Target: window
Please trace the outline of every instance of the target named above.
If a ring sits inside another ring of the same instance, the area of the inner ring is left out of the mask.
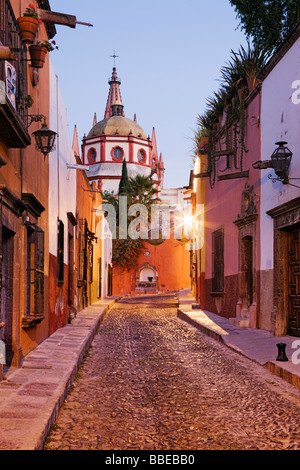
[[[120,147],[114,147],[112,151],[112,156],[113,160],[118,161],[122,161],[124,153],[123,149]]]
[[[146,160],[146,154],[144,150],[142,148],[138,153],[138,160],[140,163],[144,163]]]
[[[97,153],[95,149],[96,148],[92,148],[90,149],[89,150],[87,155],[88,159],[88,161],[91,165],[92,164],[96,162]]]
[[[58,223],[57,244],[57,279],[58,285],[62,285],[64,282],[64,225],[62,221],[58,219]]]
[[[44,232],[38,226],[30,225],[27,229],[27,298],[26,315],[32,317],[33,322],[35,317],[44,317]]]
[[[213,292],[218,293],[224,293],[224,229],[223,227],[213,232],[212,236],[212,240],[213,260],[212,286]]]
[[[87,257],[87,223],[86,219],[80,219],[79,222],[79,262],[78,283],[80,288],[83,285],[87,282],[87,266],[88,262]]]

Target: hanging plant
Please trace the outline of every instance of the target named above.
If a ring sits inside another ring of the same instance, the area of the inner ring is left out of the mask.
[[[243,158],[244,152],[245,152],[249,151],[246,149],[245,141],[246,121],[245,100],[245,98],[246,92],[244,88],[242,92],[240,95],[240,143],[241,150],[240,161],[240,170],[243,171]]]
[[[30,109],[33,105],[34,102],[30,94],[28,94],[24,99],[20,99],[19,102],[19,109]]]

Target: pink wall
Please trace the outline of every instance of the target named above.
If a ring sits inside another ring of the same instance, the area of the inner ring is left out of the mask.
[[[235,169],[232,164],[230,169],[223,171],[226,166],[226,156],[221,156],[216,165],[216,175],[214,187],[210,185],[209,178],[206,177],[205,216],[205,299],[201,306],[206,309],[227,317],[236,317],[236,306],[239,296],[238,278],[239,268],[239,229],[234,223],[241,212],[242,195],[246,184],[253,186],[254,198],[257,210],[259,212],[260,189],[259,181],[260,171],[253,169],[252,164],[260,159],[260,94],[257,94],[249,103],[246,109],[247,114],[245,143],[248,151],[243,156],[243,171],[249,171],[249,175],[244,177],[219,181],[217,177],[240,172],[240,169]],[[224,254],[225,294],[221,299],[210,295],[212,291],[212,266],[213,262],[212,243],[212,233],[223,226],[224,229]],[[259,250],[259,217],[257,223],[257,250]],[[259,256],[257,255],[256,268],[259,272]],[[224,144],[216,149],[224,149]]]

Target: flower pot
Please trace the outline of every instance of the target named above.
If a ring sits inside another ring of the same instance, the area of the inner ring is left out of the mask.
[[[0,45],[0,60],[17,60],[15,56],[12,52],[9,47]]]
[[[208,137],[202,137],[199,142],[198,147],[200,149],[201,149],[207,145],[208,143],[208,139],[209,141]]]
[[[43,68],[45,62],[45,58],[48,51],[46,47],[44,46],[36,45],[33,45],[29,46],[29,51],[31,59],[31,63],[32,67],[37,68]]]
[[[256,76],[252,75],[254,76],[249,76],[247,77],[247,81],[249,92],[251,92],[255,87],[257,83],[257,79]]]
[[[36,35],[39,23],[37,19],[36,18],[23,16],[18,18],[17,21],[20,31],[20,36],[22,41],[26,44],[30,44],[34,42]]]

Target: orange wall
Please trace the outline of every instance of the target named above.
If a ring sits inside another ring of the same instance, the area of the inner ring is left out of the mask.
[[[129,271],[118,267],[114,267],[113,272],[113,296],[123,295],[135,292],[136,276],[136,271],[146,263],[155,267],[158,273],[158,280],[157,284],[158,290],[177,290],[190,288],[191,284],[190,275],[190,253],[185,244],[171,238],[157,247],[145,242],[145,248],[139,257],[137,267]],[[146,251],[151,255],[145,256]]]
[[[30,328],[22,328],[22,318],[25,313],[26,295],[25,274],[26,270],[27,244],[25,230],[20,217],[18,223],[19,225],[15,236],[14,275],[16,286],[14,290],[13,335],[14,360],[13,365],[19,365],[22,358],[26,355],[48,336],[48,287],[49,269],[48,248],[49,244],[48,225],[48,190],[49,180],[48,157],[44,160],[43,155],[35,149],[33,136],[31,145],[24,149],[7,148],[4,144],[0,144],[0,152],[8,164],[0,169],[0,184],[7,186],[18,198],[22,199],[22,193],[29,193],[34,195],[46,209],[38,220],[38,225],[45,232],[44,284],[45,288],[44,297],[44,313],[45,319],[39,324]],[[35,104],[27,111],[31,115],[42,114],[46,116],[49,123],[49,57],[47,57],[44,68],[38,71],[39,79],[37,86],[33,84],[32,69],[28,63],[27,71],[28,75],[28,92],[32,97]],[[29,3],[24,0],[10,0],[16,19],[24,12]],[[48,40],[48,38],[44,24],[39,27],[39,40]],[[29,135],[41,127],[41,123],[34,123],[28,128]],[[34,0],[33,3],[37,6]]]

